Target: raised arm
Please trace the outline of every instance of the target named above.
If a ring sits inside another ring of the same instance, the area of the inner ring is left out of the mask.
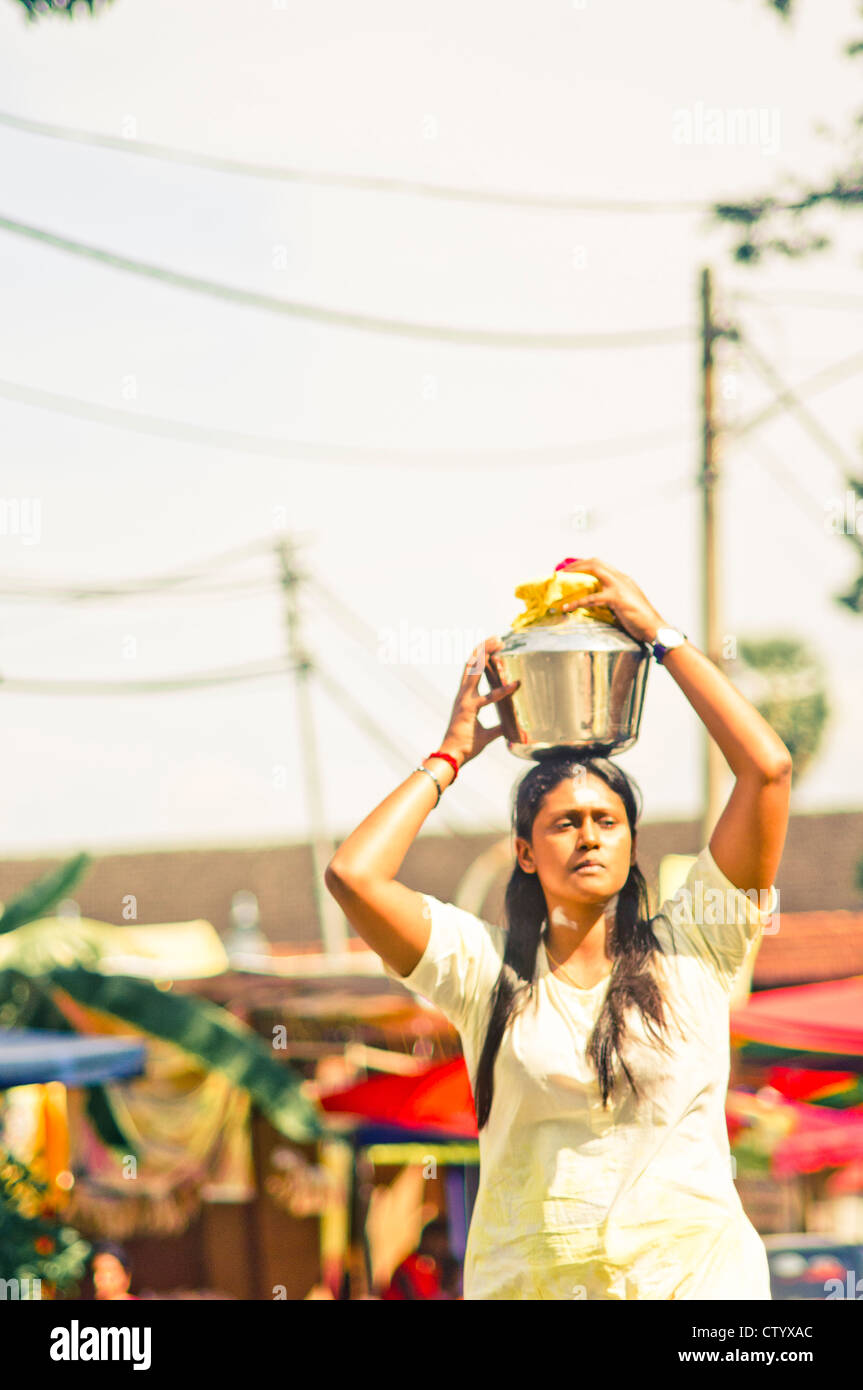
[[[705,654],[688,641],[669,651],[662,661],[718,745],[736,779],[727,804],[710,837],[709,848],[718,867],[737,888],[761,892],[773,885],[781,859],[788,825],[792,762],[788,749],[762,716]],[[659,626],[671,626],[649,602],[631,578],[593,558],[569,564],[566,568],[595,574],[603,588],[578,602],[578,606],[607,605],[636,640],[653,641]]]
[[[688,642],[667,653],[662,661],[689,700],[724,755],[736,779],[726,805],[710,837],[709,848],[719,869],[739,888],[761,892],[773,885],[781,859],[788,826],[792,766],[790,752],[762,717],[706,655]]]
[[[423,911],[422,895],[395,880],[406,854],[429,813],[437,805],[438,791],[432,778],[417,769],[383,800],[342,843],[327,867],[324,881],[353,927],[386,964],[403,976],[409,974],[420,961],[428,942],[430,925]],[[465,668],[448,727],[439,749],[453,756],[460,768],[503,732],[499,724],[489,729],[478,723],[478,710],[513,693],[519,682],[513,682],[483,697],[477,689],[487,656],[503,645],[495,636],[475,649]],[[445,758],[427,758],[423,762],[444,789],[453,782],[455,774]]]

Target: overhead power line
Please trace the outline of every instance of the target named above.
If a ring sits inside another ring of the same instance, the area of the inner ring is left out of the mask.
[[[44,583],[19,576],[0,576],[0,596],[65,602],[110,600],[120,598],[154,595],[175,590],[182,586],[196,583],[227,567],[273,550],[275,542],[263,537],[215,555],[206,561],[161,575],[116,581],[110,584],[52,580]],[[218,592],[218,589],[191,590],[193,595]],[[245,583],[261,583],[260,576]]]
[[[309,591],[319,602],[323,602],[331,619],[344,628],[354,639],[361,638],[368,644],[365,650],[368,656],[380,646],[380,632],[375,630],[372,624],[358,614],[338,595],[334,593],[316,577],[310,577]],[[394,664],[391,669],[401,684],[423,703],[436,719],[446,718],[445,698],[411,667]]]
[[[443,449],[418,449],[411,447],[381,447],[300,441],[245,434],[93,403],[0,378],[0,397],[19,404],[136,433],[221,449],[297,461],[348,462],[370,466],[402,468],[407,461],[417,466],[462,468],[471,467],[556,467],[644,453],[692,438],[692,426],[684,424],[577,444]]]
[[[183,273],[126,256],[6,217],[0,217],[0,229],[23,238],[120,271],[227,302],[337,328],[343,328],[420,341],[435,341],[458,345],[514,349],[560,350],[650,347],[690,341],[695,331],[686,325],[653,329],[572,334],[473,329],[396,320],[293,301]]]
[[[293,668],[281,658],[218,671],[157,678],[122,681],[60,681],[37,678],[6,678],[0,675],[0,693],[20,693],[40,695],[90,696],[97,695],[127,695],[164,693],[219,686],[290,673]]]
[[[858,351],[841,361],[821,370],[793,387],[785,388],[768,405],[751,417],[727,428],[726,432],[729,437],[740,438],[754,430],[775,416],[783,413],[796,400],[826,390],[845,379],[858,375],[863,369],[863,352]]]
[[[786,407],[841,472],[844,480],[849,476],[856,476],[861,466],[847,455],[844,449],[824,428],[792,388],[788,387],[779,374],[755,347],[748,335],[740,334],[740,340],[743,350]]]
[[[196,588],[179,593],[172,589],[165,588],[116,590],[96,588],[90,591],[46,586],[29,587],[25,584],[5,583],[0,578],[0,600],[18,600],[62,605],[141,598],[169,597],[174,603],[191,599],[226,599],[254,597],[275,593],[274,581],[261,578],[241,581],[234,584]]]
[[[729,293],[729,299],[747,302],[774,304],[859,312],[863,309],[863,295],[848,294],[843,292],[798,289],[794,290],[738,291]]]
[[[827,533],[824,526],[826,510],[826,502],[817,500],[793,475],[783,462],[760,436],[753,436],[743,441],[743,447],[752,451],[764,467],[774,478],[786,494],[793,499],[800,511],[804,513],[810,522],[817,527],[823,538]]]
[[[415,752],[394,740],[390,731],[383,729],[361,704],[319,664],[315,663],[313,669],[316,678],[337,706],[383,753],[399,770],[404,780],[417,765]],[[444,807],[440,818],[450,831],[454,826]]]
[[[45,137],[218,172],[261,179],[363,191],[520,208],[583,212],[646,213],[704,213],[712,211],[714,204],[700,200],[674,199],[620,199],[576,197],[567,195],[530,194],[445,185],[419,180],[306,170],[180,150],[164,145],[86,131],[0,112],[0,125]]]

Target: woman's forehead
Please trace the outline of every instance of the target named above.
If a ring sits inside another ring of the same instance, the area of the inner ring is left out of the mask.
[[[601,779],[589,774],[578,774],[570,778],[566,778],[546,794],[543,804],[543,809],[559,811],[566,809],[581,810],[608,808],[618,811],[623,808],[623,802],[619,795]]]

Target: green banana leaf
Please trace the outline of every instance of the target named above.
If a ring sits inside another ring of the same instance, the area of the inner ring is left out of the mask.
[[[38,918],[48,915],[50,909],[67,896],[91,862],[91,856],[82,852],[27,886],[18,896],[4,906],[0,920],[0,934],[4,934]]]
[[[210,1001],[160,990],[147,981],[121,975],[105,976],[80,967],[67,968],[57,967],[46,977],[82,1004],[110,1014],[171,1043],[199,1059],[207,1067],[221,1072],[249,1095],[280,1133],[297,1143],[311,1142],[329,1131],[312,1101],[302,1093],[300,1077],[288,1066],[276,1060],[267,1044],[244,1024]]]
[[[141,1153],[139,1146],[124,1130],[117,1116],[107,1087],[100,1083],[87,1088],[85,1107],[87,1117],[101,1141],[108,1147],[120,1151],[125,1156],[130,1155],[140,1159]]]
[[[61,920],[50,918],[31,922],[0,936],[0,969],[13,968],[32,978],[44,976],[56,967],[75,966],[98,969],[100,960],[110,948],[112,940],[116,938],[117,929],[108,925],[85,920]]]
[[[278,1062],[268,1047],[252,1030],[209,1001],[167,993],[144,979],[98,973],[99,961],[117,929],[87,920],[63,922],[38,920],[69,892],[90,860],[82,853],[29,886],[0,915],[0,1027],[31,1027],[67,1032],[75,1031],[51,997],[52,985],[66,990],[74,999],[172,1043],[245,1089],[278,1131],[296,1142],[310,1142],[328,1131],[314,1104],[302,1094],[300,1077],[286,1065]],[[103,1143],[127,1153],[138,1153],[136,1144],[125,1134],[113,1107],[109,1088],[99,1085],[87,1089],[87,1113]]]

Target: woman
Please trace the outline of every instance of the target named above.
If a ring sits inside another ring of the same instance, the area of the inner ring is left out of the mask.
[[[132,1262],[123,1247],[112,1242],[105,1241],[97,1244],[92,1255],[91,1265],[96,1300],[133,1300],[138,1297],[130,1292],[130,1285],[132,1277]]]
[[[769,725],[702,652],[686,641],[667,652],[663,663],[719,746],[736,778],[728,803],[683,885],[650,921],[643,877],[636,862],[637,810],[632,784],[612,760],[560,753],[532,767],[518,786],[514,824],[517,862],[506,891],[506,930],[398,882],[395,875],[427,815],[461,768],[503,731],[479,724],[477,711],[512,694],[517,682],[480,696],[483,647],[468,662],[442,745],[349,835],[330,862],[326,882],[349,919],[392,975],[437,1005],[460,1032],[480,1124],[480,1181],[465,1257],[464,1299],[770,1299],[767,1254],[734,1189],[724,1110],[729,1074],[729,998],[747,951],[779,900],[773,886],[787,832],[791,755]],[[630,577],[594,558],[565,566],[597,576],[602,588],[565,606],[607,605],[634,639],[651,643],[664,620]],[[491,654],[502,644],[494,637],[483,646]]]

